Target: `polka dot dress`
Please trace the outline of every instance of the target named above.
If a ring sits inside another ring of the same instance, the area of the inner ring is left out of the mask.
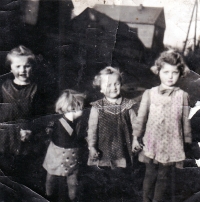
[[[97,147],[100,151],[100,158],[98,162],[100,166],[108,166],[113,165],[117,167],[127,167],[127,162],[131,162],[131,136],[132,132],[130,126],[131,126],[129,114],[129,110],[135,103],[135,101],[127,99],[123,99],[122,103],[118,105],[119,104],[115,104],[108,102],[105,98],[94,103],[93,104],[94,107],[98,108],[99,113],[98,128],[98,143]]]
[[[169,96],[165,96],[158,91],[158,87],[155,87],[150,90],[150,103],[151,101],[149,115],[146,127],[146,131],[143,139],[144,145],[143,152],[145,156],[155,160],[163,164],[171,162],[177,162],[181,161],[185,159],[185,155],[183,146],[182,123],[181,124],[182,119],[183,95],[184,91],[180,90],[175,91]]]

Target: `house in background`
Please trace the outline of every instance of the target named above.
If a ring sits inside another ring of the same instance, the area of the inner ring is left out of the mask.
[[[104,14],[105,14],[115,20],[125,23],[129,26],[129,31],[137,33],[137,34],[139,38],[147,49],[148,49],[155,52],[160,51],[164,48],[163,39],[166,26],[165,22],[164,9],[159,7],[145,7],[141,5],[136,7],[137,6],[129,6],[107,5],[102,5],[98,4],[96,5],[95,5],[94,9]]]

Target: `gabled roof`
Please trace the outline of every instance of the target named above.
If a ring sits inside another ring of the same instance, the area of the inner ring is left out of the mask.
[[[156,25],[160,27],[165,28],[165,22],[164,13],[164,9],[161,7],[143,7],[142,5],[141,9],[139,6],[129,6],[109,5],[103,5],[98,4],[94,6],[94,9],[102,13],[103,13],[112,18],[115,20],[120,20],[121,22],[130,23],[143,24],[147,24]]]

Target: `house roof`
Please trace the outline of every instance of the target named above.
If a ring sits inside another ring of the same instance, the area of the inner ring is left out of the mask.
[[[130,6],[110,5],[106,5],[98,4],[94,6],[94,9],[102,13],[103,13],[112,18],[115,20],[119,20],[122,22],[140,24],[145,24],[156,25],[160,27],[165,28],[165,24],[164,9],[161,7],[146,7]]]

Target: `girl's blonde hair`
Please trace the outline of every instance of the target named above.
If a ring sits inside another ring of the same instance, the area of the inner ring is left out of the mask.
[[[183,57],[177,52],[173,50],[167,50],[169,51],[165,51],[160,54],[159,58],[155,61],[155,65],[151,67],[151,71],[155,74],[158,75],[160,71],[164,64],[164,63],[168,63],[168,64],[177,66],[177,67],[180,72],[180,76],[186,76],[190,71],[190,70],[185,63]]]
[[[36,58],[32,51],[26,47],[22,45],[21,45],[17,47],[12,49],[7,55],[6,58],[6,67],[9,68],[10,68],[10,66],[12,62],[12,57],[16,57],[25,56],[27,57],[29,62],[32,66],[33,68],[36,64]]]
[[[67,90],[64,90],[58,99],[55,105],[55,111],[60,114],[68,112],[82,110],[84,105],[85,94],[78,92],[74,90],[69,89],[65,89]]]
[[[113,67],[109,66],[108,66],[106,67],[99,72],[95,77],[93,81],[93,86],[96,87],[100,87],[101,83],[101,76],[104,75],[108,75],[115,74],[119,75],[119,77],[122,84],[122,79],[123,73],[120,72],[118,68]]]

